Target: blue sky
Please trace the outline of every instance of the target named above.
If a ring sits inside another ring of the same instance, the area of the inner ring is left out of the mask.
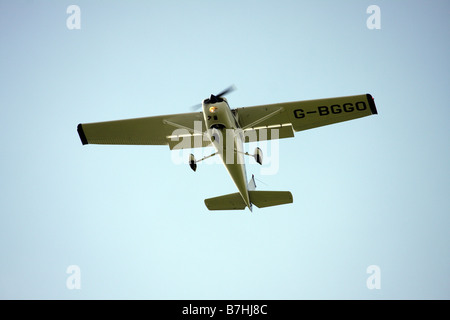
[[[449,256],[450,110],[448,103],[449,73],[450,4],[445,1],[274,1],[0,1],[0,148],[0,299],[446,299],[450,299]],[[82,146],[75,127],[79,123],[188,112],[190,106],[232,84],[238,89],[227,97],[232,107],[370,93],[375,97],[379,115],[297,133],[295,138],[279,141],[279,167],[276,174],[261,174],[261,168],[249,159],[247,173],[257,176],[259,190],[291,190],[295,203],[278,207],[232,212],[208,212],[203,199],[237,191],[221,164],[201,164],[194,174],[186,164],[176,164],[167,146]],[[66,8],[74,3],[81,9],[81,30],[68,30]],[[366,9],[374,4],[380,7],[381,30],[368,30]],[[382,289],[367,288],[368,266],[379,266]],[[79,266],[81,289],[67,288],[67,267]]]

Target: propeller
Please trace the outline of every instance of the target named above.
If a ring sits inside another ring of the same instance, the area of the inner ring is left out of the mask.
[[[227,94],[236,90],[236,87],[233,85],[231,85],[231,86],[223,90],[223,91],[216,95],[216,97],[221,97],[227,95]]]
[[[209,103],[215,103],[220,102],[222,97],[236,90],[236,87],[233,85],[225,89],[218,94],[214,95],[215,94],[211,94],[208,100],[209,100]],[[195,110],[199,109],[202,105],[201,103],[199,104],[197,104],[191,107],[191,110],[195,111]]]

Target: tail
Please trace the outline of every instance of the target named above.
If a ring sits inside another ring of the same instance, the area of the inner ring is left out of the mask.
[[[291,203],[293,203],[293,198],[291,192],[287,191],[263,191],[249,190],[250,202],[259,208],[261,208]],[[233,193],[217,197],[205,199],[205,204],[209,210],[241,210],[245,209],[246,205],[240,193]]]

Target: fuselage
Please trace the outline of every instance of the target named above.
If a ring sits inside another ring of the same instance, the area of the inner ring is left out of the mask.
[[[211,99],[205,99],[202,104],[204,119],[208,133],[210,139],[240,193],[246,205],[252,210],[252,205],[249,197],[247,176],[244,158],[244,150],[243,146],[244,138],[243,133],[225,98],[211,96]]]

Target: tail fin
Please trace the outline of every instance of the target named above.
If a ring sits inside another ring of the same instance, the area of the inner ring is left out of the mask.
[[[249,190],[250,201],[254,204],[259,208],[274,206],[283,204],[292,203],[293,199],[292,194],[288,191],[255,191]],[[225,195],[207,199],[205,199],[205,204],[209,210],[241,210],[245,209],[246,205],[240,193],[233,193]]]
[[[256,189],[256,185],[254,177],[254,175],[252,175],[252,177],[249,183],[248,184],[248,190],[251,191],[255,190]]]

